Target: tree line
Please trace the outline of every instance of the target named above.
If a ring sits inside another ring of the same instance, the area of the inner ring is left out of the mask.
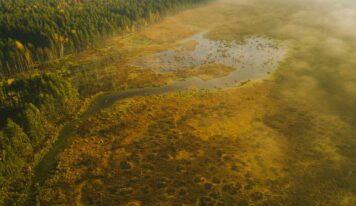
[[[188,5],[206,2],[207,0],[1,0],[0,6],[0,75],[4,76],[18,73],[27,70],[41,62],[59,58],[66,54],[80,51],[92,46],[95,41],[102,37],[113,34],[115,32],[123,32],[131,30],[138,24],[144,24],[155,21],[165,14],[169,11],[175,9]]]

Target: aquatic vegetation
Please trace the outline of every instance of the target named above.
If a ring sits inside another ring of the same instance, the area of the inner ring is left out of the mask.
[[[134,61],[133,64],[140,67],[156,69],[161,72],[166,72],[182,70],[188,67],[197,67],[212,63],[221,64],[232,67],[241,72],[237,75],[244,75],[242,70],[247,70],[252,73],[271,73],[277,66],[279,62],[286,53],[286,49],[281,45],[276,42],[269,39],[258,37],[250,37],[239,43],[235,42],[228,42],[224,41],[210,40],[203,36],[208,32],[202,32],[180,41],[184,44],[183,45],[172,50],[160,52]],[[186,42],[196,42],[192,48],[187,48]]]

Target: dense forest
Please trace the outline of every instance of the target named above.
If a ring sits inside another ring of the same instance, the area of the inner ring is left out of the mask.
[[[143,26],[156,21],[169,12],[197,3],[202,3],[209,0],[1,0],[0,5],[0,123],[0,205],[23,205],[33,182],[33,169],[48,150],[57,137],[61,126],[69,119],[74,118],[80,106],[81,99],[75,87],[66,79],[55,74],[40,72],[25,72],[45,62],[60,58],[67,54],[78,52],[91,47],[97,41],[110,35],[134,30],[138,26]]]
[[[16,202],[21,202],[25,199],[23,191],[30,186],[33,167],[41,158],[51,144],[56,139],[58,132],[58,127],[65,118],[70,118],[74,113],[78,107],[78,94],[74,88],[66,81],[52,74],[44,74],[27,77],[21,77],[13,81],[3,82],[0,86],[0,111],[1,115],[0,120],[0,189],[0,205],[12,205]]]
[[[32,68],[40,62],[46,61],[62,57],[66,54],[81,51],[86,48],[91,47],[94,42],[101,38],[116,32],[123,32],[132,30],[138,25],[143,25],[155,21],[168,12],[194,3],[201,3],[209,0],[94,0],[2,0],[0,3],[0,72],[1,76],[14,74]]]

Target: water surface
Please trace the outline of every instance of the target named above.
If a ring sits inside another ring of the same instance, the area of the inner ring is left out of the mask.
[[[235,41],[211,40],[205,37],[206,31],[194,35],[179,42],[183,45],[176,48],[140,58],[133,61],[133,64],[142,68],[149,68],[157,70],[160,72],[172,72],[189,68],[196,68],[208,64],[222,64],[233,68],[236,70],[227,78],[216,80],[230,84],[231,82],[264,77],[272,72],[276,69],[278,64],[285,55],[286,53],[286,46],[274,40],[265,37],[251,36],[239,42]],[[213,83],[216,87],[217,83]]]
[[[84,115],[90,114],[94,111],[111,106],[114,102],[124,99],[139,96],[145,96],[161,94],[169,92],[175,92],[190,88],[203,89],[210,89],[237,86],[248,81],[265,78],[278,68],[278,64],[283,60],[287,53],[287,49],[286,45],[271,39],[263,37],[252,36],[247,38],[241,42],[230,42],[219,40],[209,40],[203,36],[208,32],[204,31],[185,39],[181,41],[182,43],[195,41],[196,45],[194,49],[187,49],[182,46],[166,51],[160,52],[134,60],[133,64],[143,69],[152,68],[162,72],[169,72],[182,69],[202,66],[208,64],[221,64],[232,67],[236,70],[225,76],[207,80],[203,80],[197,77],[191,77],[160,87],[151,87],[107,93],[97,98],[92,105]]]

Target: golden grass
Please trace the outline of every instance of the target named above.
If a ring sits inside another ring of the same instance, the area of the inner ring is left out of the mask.
[[[167,157],[169,161],[192,161],[192,165],[198,159],[208,157],[212,155],[206,150],[204,145],[209,146],[218,138],[228,138],[228,141],[237,141],[241,148],[229,153],[236,161],[245,162],[245,166],[239,168],[241,174],[248,173],[260,181],[264,181],[265,176],[269,174],[271,178],[280,178],[282,174],[276,175],[274,169],[270,172],[270,168],[279,168],[281,163],[283,146],[275,137],[276,133],[272,131],[257,119],[263,118],[266,113],[266,107],[272,107],[268,102],[268,95],[269,83],[247,86],[242,89],[228,89],[223,92],[186,92],[175,94],[168,94],[163,96],[141,97],[121,102],[97,116],[83,122],[79,128],[79,134],[72,138],[71,144],[60,156],[60,168],[74,168],[67,171],[63,170],[57,174],[62,177],[52,184],[69,185],[76,188],[74,183],[91,174],[99,176],[104,175],[102,180],[116,176],[108,162],[108,158],[117,162],[122,161],[133,152],[132,147],[138,142],[147,140],[147,135],[154,135],[164,138],[168,138],[167,134],[173,132],[184,141],[200,141],[203,146],[194,150],[178,149],[177,154],[172,154]],[[99,165],[88,170],[83,167],[77,167],[83,154],[98,158]],[[233,163],[228,162],[220,169],[225,171],[224,175],[234,174],[227,168],[234,167]],[[155,128],[155,132],[151,133],[151,128],[161,120],[163,125],[166,118],[169,123],[168,129],[162,125]],[[253,132],[257,128],[272,136],[267,138]],[[69,191],[61,191],[67,195],[68,201],[74,195]],[[141,159],[150,154],[142,150],[139,155]],[[266,194],[270,192],[263,187],[255,189]],[[113,149],[112,144],[118,145]],[[56,187],[57,191],[62,189]],[[127,126],[117,126],[123,124]],[[157,149],[161,148],[158,144]],[[146,174],[151,173],[142,171]],[[254,135],[252,139],[250,135]]]

